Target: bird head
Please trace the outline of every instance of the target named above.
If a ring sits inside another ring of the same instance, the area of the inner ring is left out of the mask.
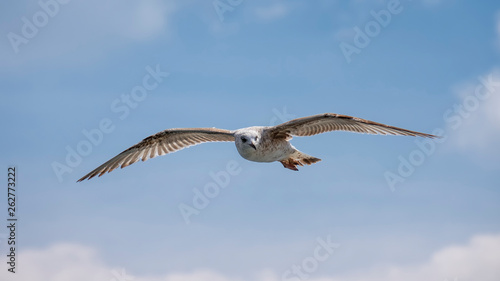
[[[259,146],[260,136],[259,132],[256,130],[245,129],[247,130],[236,131],[235,135],[235,139],[236,145],[239,151],[245,153],[251,153],[257,150]]]

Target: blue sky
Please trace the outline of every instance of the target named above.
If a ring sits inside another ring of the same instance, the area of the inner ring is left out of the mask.
[[[0,10],[0,65],[2,148],[3,183],[7,182],[7,166],[18,168],[17,213],[18,273],[9,274],[4,261],[0,276],[15,280],[79,280],[345,280],[498,280],[500,256],[500,148],[500,5],[494,1],[480,2],[444,0],[408,1],[140,1],[41,1],[6,2]],[[76,180],[128,147],[161,130],[180,127],[216,127],[228,129],[281,123],[289,119],[326,112],[346,114],[426,133],[440,132],[445,138],[435,141],[393,136],[377,136],[338,132],[291,140],[299,150],[324,160],[293,173],[277,163],[252,163],[241,158],[232,143],[204,144],[144,162],[77,184]],[[196,209],[192,202],[209,184],[218,186],[218,194],[205,200],[207,207]],[[1,260],[5,261],[8,234],[3,226],[0,235]],[[186,221],[179,208],[183,204],[197,210]],[[1,191],[0,208],[6,217],[7,199]],[[227,175],[227,182],[217,183],[212,174]],[[346,56],[341,45],[357,49]],[[385,15],[386,22],[379,23],[374,15]],[[360,45],[363,35],[370,41]]]

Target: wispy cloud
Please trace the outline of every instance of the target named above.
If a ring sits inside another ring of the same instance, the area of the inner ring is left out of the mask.
[[[451,139],[454,146],[463,152],[486,156],[496,155],[500,155],[500,148],[497,146],[500,141],[500,102],[500,70],[493,70],[488,74],[481,77],[480,82],[472,83],[467,83],[458,87],[455,91],[459,97],[460,101],[454,110],[457,113],[450,115],[447,120],[452,130]]]
[[[280,2],[278,3],[274,3],[266,7],[259,7],[255,8],[255,16],[261,21],[267,22],[279,19],[285,17],[291,10],[291,8],[283,3],[284,2]]]
[[[446,1],[444,0],[422,0],[423,5],[427,7],[434,7],[443,3],[444,2]]]
[[[129,20],[123,22],[124,27],[128,28],[128,30],[123,30],[124,35],[134,39],[146,39],[160,34],[164,31],[169,31],[170,27],[168,23],[170,16],[174,9],[172,2],[168,2],[153,0],[141,1],[137,3],[137,7],[134,9],[129,11],[131,16]]]
[[[21,39],[27,37],[22,44],[14,44],[7,41],[0,45],[0,58],[3,62],[2,66],[9,69],[13,66],[21,67],[38,63],[56,65],[92,61],[114,50],[117,46],[135,41],[145,41],[161,36],[168,36],[172,30],[170,24],[171,16],[175,10],[175,3],[156,0],[149,0],[137,2],[131,1],[110,1],[104,2],[92,1],[70,2],[64,5],[59,6],[57,11],[43,27],[36,27],[38,15],[45,13],[42,7],[32,10],[23,10],[16,16],[12,16],[7,27],[0,28],[5,34],[16,34]],[[22,35],[32,29],[37,29],[35,33]]]
[[[500,11],[497,11],[496,15],[496,19],[495,28],[497,34],[496,41],[496,45],[498,50],[500,51]]]

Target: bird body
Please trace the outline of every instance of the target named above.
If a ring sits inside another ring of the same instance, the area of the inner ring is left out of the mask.
[[[321,160],[298,151],[288,140],[292,138],[272,138],[272,127],[266,127],[256,126],[237,130],[235,132],[235,144],[240,155],[245,159],[256,162],[273,162],[277,161],[282,163],[287,168],[294,170],[299,170],[294,166],[299,165],[303,166],[301,160],[308,161],[304,159],[317,159],[314,163]],[[288,159],[295,159],[291,163]]]
[[[140,160],[144,161],[152,158],[205,142],[234,141],[238,152],[245,159],[256,162],[281,162],[284,167],[298,172],[297,166],[310,165],[322,160],[299,151],[289,142],[293,136],[310,136],[326,132],[339,130],[372,134],[418,136],[429,138],[435,138],[436,136],[400,128],[350,116],[331,113],[326,113],[296,119],[274,126],[253,126],[232,131],[214,128],[190,128],[168,129],[148,137],[109,160],[77,181],[91,178],[97,175],[100,176],[119,167],[123,168]]]
[[[235,131],[235,145],[240,155],[245,159],[256,162],[272,162],[282,160],[297,150],[292,146],[290,142],[284,139],[277,139],[275,140],[270,137],[268,127],[260,127],[254,127],[244,128]]]

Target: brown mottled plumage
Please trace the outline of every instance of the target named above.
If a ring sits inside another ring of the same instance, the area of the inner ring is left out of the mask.
[[[288,142],[294,136],[310,136],[326,132],[338,130],[372,134],[416,136],[428,138],[435,138],[436,136],[391,126],[355,117],[331,113],[325,113],[296,119],[271,127],[258,126],[245,128],[232,131],[214,128],[195,128],[169,129],[150,136],[119,154],[78,180],[90,179],[96,175],[100,176],[119,167],[123,168],[140,160],[145,161],[156,156],[174,152],[190,146],[206,142],[234,141],[240,155],[247,160],[258,162],[269,162],[280,161],[285,168],[297,171],[297,165],[310,165],[322,160],[300,152]]]

